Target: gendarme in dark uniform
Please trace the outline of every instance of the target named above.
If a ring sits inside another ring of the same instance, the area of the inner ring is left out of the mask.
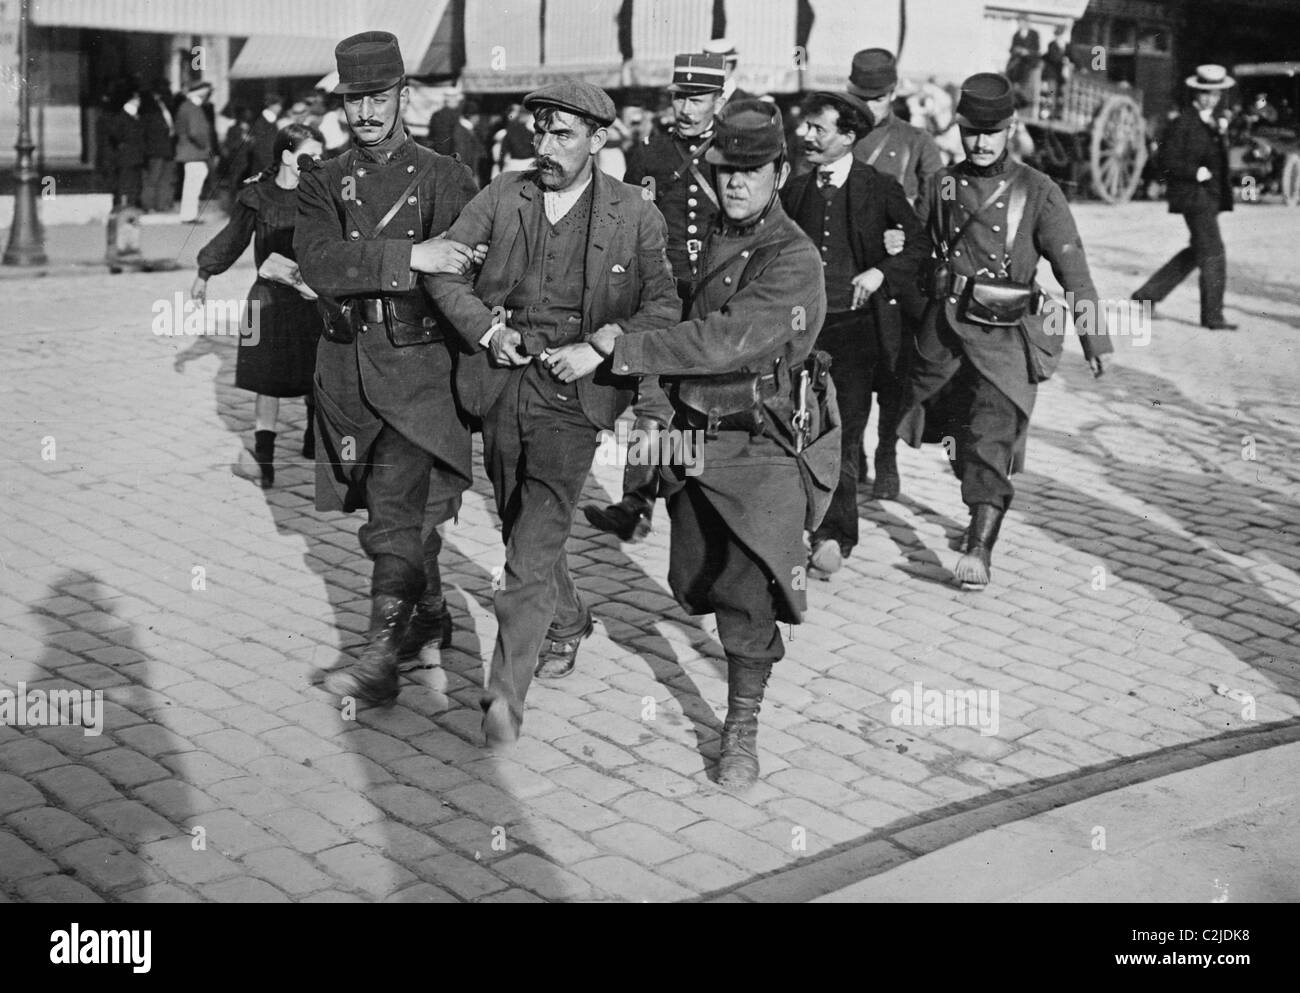
[[[1040,257],[1047,258],[1061,287],[1073,295],[1075,324],[1085,356],[1100,376],[1100,355],[1113,351],[1081,241],[1063,192],[1047,175],[1009,159],[1005,146],[1014,112],[1013,88],[1005,76],[981,72],[964,82],[957,112],[967,159],[940,172],[918,211],[938,255],[931,297],[917,340],[912,373],[905,393],[899,435],[913,447],[951,437],[955,443],[954,467],[973,518],[954,577],[967,589],[980,589],[988,582],[991,551],[1014,492],[1009,476],[1022,468],[1028,428],[1039,383],[1054,371],[1063,348],[1064,318],[1057,312],[1049,325],[1034,278]],[[1024,304],[1016,311],[1008,297],[1017,295]]]
[[[885,49],[875,48],[855,53],[846,90],[850,94],[870,102],[875,122],[874,128],[854,147],[854,155],[860,161],[900,183],[909,202],[916,205],[932,178],[944,165],[935,141],[926,131],[898,118],[892,111],[892,97],[899,78],[894,55]]]
[[[326,680],[330,691],[383,704],[398,693],[397,664],[413,657],[440,632],[444,645],[450,636],[450,619],[443,600],[437,558],[441,543],[435,527],[455,514],[472,479],[470,435],[452,394],[454,339],[417,280],[414,246],[447,229],[477,191],[466,166],[417,145],[400,122],[400,106],[406,103],[403,63],[396,39],[386,32],[366,32],[342,41],[336,50],[342,92],[355,140],[352,149],[302,176],[294,246],[304,279],[320,294],[328,322],[318,349],[315,386],[319,425],[316,502],[320,510],[369,510],[358,537],[373,566],[370,642],[358,663]],[[454,246],[467,260],[470,250]]]
[[[704,241],[719,212],[716,169],[704,158],[714,139],[714,115],[720,103],[727,72],[722,54],[686,53],[675,56],[672,82],[666,89],[672,95],[677,122],[671,133],[655,132],[631,149],[623,181],[654,190],[655,202],[667,223],[668,255],[685,317],[693,283],[701,275]],[[588,505],[582,509],[592,527],[618,535],[623,540],[636,540],[648,534],[659,487],[657,469],[652,460],[630,455],[624,473],[622,499],[611,506]],[[643,378],[634,410],[633,437],[648,437],[655,429],[664,427],[672,414],[654,376]],[[680,132],[690,114],[688,130],[695,132],[686,136]]]
[[[592,346],[610,353],[615,373],[661,376],[673,408],[673,428],[706,436],[694,476],[681,465],[664,467],[662,474],[672,522],[669,583],[679,603],[692,615],[715,613],[728,664],[728,708],[723,730],[718,782],[729,788],[746,789],[758,777],[757,716],[772,665],[785,655],[777,621],[799,623],[805,606],[803,528],[812,523],[799,460],[790,449],[791,380],[797,381],[822,326],[826,301],[819,250],[784,212],[773,181],[787,169],[780,110],[759,100],[728,103],[717,122],[718,137],[707,156],[719,167],[720,194],[736,185],[735,221],[724,212],[707,239],[704,268],[689,318],[679,325],[608,339],[602,328]],[[822,439],[833,448],[827,492],[838,477],[839,432],[828,432]]]

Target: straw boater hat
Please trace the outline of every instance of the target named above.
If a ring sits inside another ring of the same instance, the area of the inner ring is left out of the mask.
[[[1186,85],[1199,90],[1218,90],[1227,89],[1235,85],[1235,80],[1227,74],[1226,70],[1223,66],[1215,64],[1198,65],[1195,75],[1186,78]]]

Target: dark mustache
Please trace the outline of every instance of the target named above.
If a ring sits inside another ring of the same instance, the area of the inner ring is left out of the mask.
[[[539,158],[537,161],[537,167],[540,169],[554,169],[558,170],[560,167],[555,161],[548,158]]]
[[[358,127],[368,126],[375,127],[382,127],[384,122],[376,120],[359,120],[356,125]]]

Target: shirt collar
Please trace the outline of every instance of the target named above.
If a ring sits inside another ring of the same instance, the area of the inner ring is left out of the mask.
[[[854,156],[850,153],[842,156],[833,163],[817,165],[818,179],[818,185],[821,185],[821,173],[827,171],[831,173],[829,180],[831,185],[837,188],[842,187],[847,181],[854,160]]]

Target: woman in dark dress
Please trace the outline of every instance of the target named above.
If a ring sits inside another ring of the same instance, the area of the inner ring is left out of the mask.
[[[245,322],[257,321],[257,333],[241,335],[237,357],[235,386],[257,393],[253,459],[257,466],[255,475],[248,472],[242,459],[235,472],[258,479],[265,490],[274,484],[274,448],[280,397],[307,397],[308,413],[302,456],[314,458],[314,416],[312,386],[321,321],[310,290],[301,282],[296,266],[280,268],[278,280],[262,274],[275,266],[264,265],[274,253],[294,262],[293,242],[301,155],[319,159],[324,151],[322,135],[315,128],[291,123],[276,135],[272,165],[263,173],[247,181],[238,192],[228,224],[198,253],[198,275],[191,289],[191,297],[200,304],[205,300],[207,278],[225,271],[243,254],[251,237],[259,275],[250,292]]]

